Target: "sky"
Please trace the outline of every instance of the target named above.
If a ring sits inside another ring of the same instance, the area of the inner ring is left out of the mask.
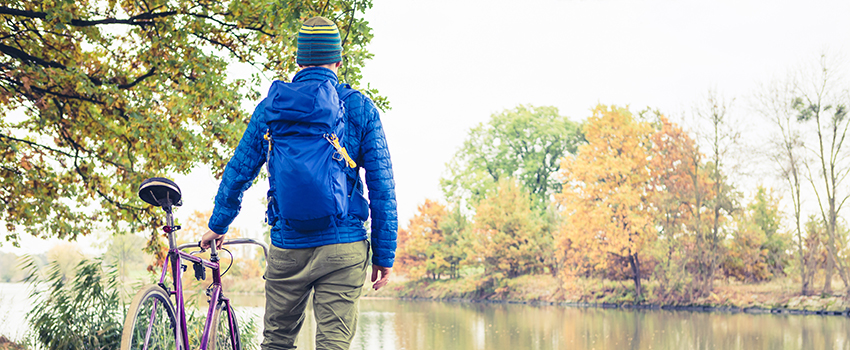
[[[850,55],[850,1],[716,0],[709,1],[631,0],[562,1],[376,0],[365,14],[375,36],[368,49],[375,55],[363,70],[364,81],[389,98],[392,109],[381,114],[394,166],[400,224],[403,228],[426,198],[443,200],[439,182],[446,165],[468,136],[468,129],[488,121],[492,114],[524,104],[559,107],[560,113],[579,123],[590,115],[590,110],[599,103],[628,106],[635,112],[648,107],[662,111],[674,120],[683,120],[711,88],[734,102],[731,112],[751,129],[760,129],[745,101],[761,84],[783,76],[796,67],[813,63],[821,53]],[[185,205],[175,215],[184,222],[194,210],[210,211],[218,183],[208,168],[200,167],[188,175],[174,176],[183,191]],[[244,195],[242,212],[233,224],[254,237],[261,237],[264,208],[261,201],[269,185],[262,180]],[[0,250],[38,252],[51,246],[29,237],[22,241],[23,249],[16,250],[4,245]],[[82,246],[102,238],[83,238]],[[258,89],[266,92],[270,84],[267,80]]]

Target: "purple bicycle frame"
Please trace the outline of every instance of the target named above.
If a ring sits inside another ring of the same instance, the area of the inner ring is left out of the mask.
[[[224,303],[224,310],[231,310],[230,300],[222,295],[220,267],[218,257],[214,243],[211,247],[211,260],[206,260],[181,250],[189,248],[199,248],[199,243],[191,243],[175,246],[173,232],[179,229],[172,224],[170,215],[166,215],[169,225],[163,229],[168,233],[170,249],[164,263],[159,281],[160,285],[164,285],[169,264],[172,272],[173,290],[167,293],[175,297],[175,311],[178,324],[178,329],[176,335],[175,344],[180,344],[183,349],[189,349],[186,313],[184,302],[182,280],[183,275],[182,260],[187,260],[212,270],[213,281],[208,294],[210,298],[204,329],[200,345],[200,350],[208,350],[209,336],[213,323],[213,316],[220,303]],[[268,258],[268,247],[264,244],[252,239],[239,238],[225,241],[223,245],[242,244],[256,244],[263,248],[264,255]],[[145,341],[146,345],[156,314],[152,314]],[[227,312],[228,321],[230,325],[234,325],[233,312]],[[231,331],[231,344],[236,345],[236,334]]]

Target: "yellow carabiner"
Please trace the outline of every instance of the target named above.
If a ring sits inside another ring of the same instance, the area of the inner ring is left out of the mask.
[[[355,162],[351,159],[347,152],[345,148],[340,145],[338,137],[334,133],[329,135],[325,135],[326,140],[328,140],[332,145],[342,156],[346,161],[347,165],[351,168],[355,168],[357,166]]]

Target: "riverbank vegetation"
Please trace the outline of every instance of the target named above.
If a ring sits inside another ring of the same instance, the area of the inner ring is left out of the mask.
[[[690,130],[673,122],[662,112],[649,109],[636,112],[627,107],[598,105],[581,125],[560,116],[554,107],[519,106],[493,115],[490,121],[473,128],[441,179],[446,202],[427,199],[419,206],[417,214],[399,234],[396,268],[411,280],[394,291],[403,297],[505,299],[674,305],[706,305],[847,308],[846,297],[850,297],[848,231],[840,211],[850,194],[845,178],[850,171],[845,142],[850,121],[847,117],[850,94],[824,56],[812,71],[793,72],[787,80],[774,82],[752,96],[749,108],[735,112],[732,102],[712,90],[689,118],[681,118],[693,126]],[[747,143],[740,115],[746,113],[764,132],[759,144]],[[749,186],[754,175],[762,178]],[[767,182],[781,185],[767,188]]]
[[[29,331],[14,343],[7,343],[10,349],[24,348],[41,349],[115,349],[119,348],[127,307],[136,290],[145,283],[152,283],[155,275],[145,273],[143,266],[132,270],[134,275],[148,275],[146,280],[129,281],[121,275],[122,268],[107,262],[108,256],[89,259],[82,256],[69,270],[62,261],[50,260],[45,264],[33,257],[28,256],[20,258],[26,276],[24,281],[30,284],[29,300],[33,303],[26,316],[29,323]],[[189,284],[187,277],[185,292],[190,348],[198,348],[206,316],[207,296],[203,293],[208,283],[203,285],[197,281]],[[258,324],[255,318],[238,314],[242,344],[244,349],[255,349],[259,346],[257,334]]]

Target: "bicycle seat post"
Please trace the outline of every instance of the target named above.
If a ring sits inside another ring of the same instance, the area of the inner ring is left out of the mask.
[[[166,226],[165,230],[167,234],[169,245],[169,249],[175,249],[177,246],[175,237],[174,233],[175,229],[172,212],[172,207],[170,201],[168,201],[168,205],[164,204],[161,206],[166,213]]]

